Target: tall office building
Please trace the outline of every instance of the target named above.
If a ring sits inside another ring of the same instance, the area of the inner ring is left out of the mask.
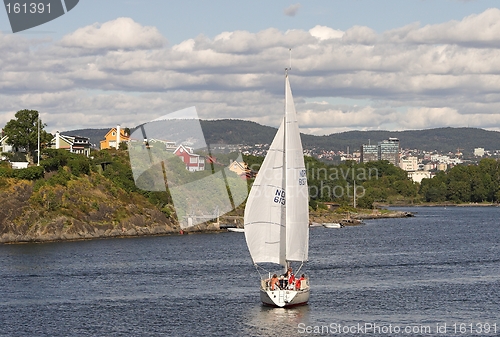
[[[395,138],[389,138],[389,140],[385,140],[378,143],[379,151],[379,160],[386,160],[396,166],[399,166],[399,158],[400,146],[399,139]]]
[[[380,160],[378,158],[378,145],[362,145],[361,148],[361,162],[367,162]]]
[[[400,148],[399,139],[395,138],[391,138],[378,143],[378,145],[361,145],[361,162],[366,162],[380,160],[386,160],[396,166],[399,166],[399,158]]]

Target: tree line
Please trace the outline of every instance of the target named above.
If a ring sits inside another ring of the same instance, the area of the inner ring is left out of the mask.
[[[482,159],[478,165],[457,165],[446,172],[440,171],[431,179],[423,179],[420,185],[408,179],[406,172],[386,161],[359,163],[347,161],[337,165],[329,165],[314,158],[306,156],[305,161],[308,177],[311,207],[316,208],[328,201],[345,205],[352,205],[356,196],[358,208],[372,208],[374,203],[384,203],[388,204],[430,202],[490,202],[497,203],[500,199],[500,162],[493,159]],[[139,190],[135,185],[127,156],[108,151],[94,151],[92,160],[79,155],[70,154],[63,150],[59,151],[44,149],[40,167],[31,167],[21,170],[12,170],[5,165],[0,165],[0,176],[41,181],[36,184],[63,184],[72,177],[91,174],[101,162],[109,162],[102,173],[119,187],[129,192],[139,192],[161,208],[165,208],[172,200],[167,193],[147,192]],[[25,109],[17,112],[15,118],[5,125],[4,131],[8,138],[7,143],[25,150],[32,163],[36,153],[39,129],[41,142],[48,145],[53,136],[44,130],[46,125],[40,121],[38,111]],[[264,158],[249,155],[243,157],[248,167],[256,171]],[[43,181],[47,172],[55,172],[47,181]]]
[[[470,202],[488,202],[497,203],[500,199],[500,162],[494,159],[487,158],[481,160],[478,165],[461,165],[455,166],[446,172],[439,172],[436,176],[431,179],[423,179],[420,186],[419,192],[425,202],[442,202],[447,201],[459,203]]]

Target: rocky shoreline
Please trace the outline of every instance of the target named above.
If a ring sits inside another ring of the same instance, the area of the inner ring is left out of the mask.
[[[206,223],[197,225],[187,229],[181,230],[180,226],[175,222],[168,221],[159,214],[149,214],[149,216],[142,216],[136,215],[117,225],[106,224],[88,223],[60,217],[43,226],[37,224],[23,228],[17,228],[17,230],[5,232],[0,235],[0,244],[13,244],[55,242],[75,241],[98,239],[173,235],[226,232],[228,227],[217,223]],[[369,219],[398,218],[413,216],[411,213],[398,211],[384,212],[377,211],[369,213],[356,213],[351,215],[351,221],[343,222],[342,215],[336,214],[332,212],[312,213],[310,219],[312,223],[342,222],[346,225],[350,226],[360,224],[360,220]],[[242,218],[235,221],[232,216],[231,227],[237,227],[242,228]],[[223,223],[224,218],[220,218]]]
[[[34,225],[27,228],[26,232],[22,233],[18,230],[13,232],[7,232],[0,235],[0,244],[12,244],[75,241],[114,238],[123,238],[151,236],[178,235],[227,232],[227,228],[216,223],[207,223],[194,226],[192,228],[181,230],[177,223],[150,223],[146,224],[143,218],[138,216],[134,219],[130,219],[118,226],[94,224],[85,223],[80,221],[68,227],[68,219],[61,217],[44,226]],[[355,220],[373,219],[396,218],[409,217],[408,212],[398,212],[371,214],[352,214],[351,218]],[[338,215],[333,213],[328,216],[325,214],[320,215],[316,214],[311,214],[311,221],[321,224],[324,223],[341,221]],[[233,227],[242,227],[242,221],[237,221]],[[355,225],[359,223],[354,221],[346,225]],[[140,224],[133,224],[134,220]]]

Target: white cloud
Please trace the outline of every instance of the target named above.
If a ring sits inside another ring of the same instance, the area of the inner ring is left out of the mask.
[[[310,34],[315,37],[319,40],[323,40],[336,39],[342,38],[344,34],[344,32],[340,30],[333,29],[329,27],[318,25],[309,30]]]
[[[65,47],[72,47],[88,49],[147,49],[160,48],[167,42],[155,27],[145,27],[135,22],[130,18],[118,18],[118,19],[101,24],[98,23],[78,29],[74,32],[65,36],[61,39],[60,44]]]
[[[444,23],[432,25],[428,25],[416,30],[414,25],[395,30],[387,33],[394,41],[427,44],[443,43],[444,44],[453,43],[479,47],[484,47],[489,46],[496,47],[500,47],[500,9],[496,8],[490,8],[482,13],[469,16],[460,21],[451,21]]]
[[[377,35],[375,31],[369,27],[361,26],[354,26],[346,31],[342,38],[344,42],[354,44],[371,45],[375,43],[377,39]]]
[[[355,26],[343,31],[319,25],[308,30],[291,30],[283,32],[271,27],[259,32],[238,31],[222,32],[213,38],[201,34],[169,48],[155,27],[146,27],[126,18],[81,28],[58,41],[42,40],[29,40],[18,34],[0,35],[0,123],[20,109],[36,109],[42,112],[51,127],[61,130],[87,126],[105,127],[119,123],[132,126],[175,110],[195,105],[202,118],[245,118],[277,127],[281,116],[283,97],[283,69],[288,66],[289,48],[292,48],[291,84],[295,94],[300,121],[307,130],[319,134],[350,129],[404,129],[446,126],[469,126],[496,128],[499,122],[500,99],[500,49],[496,45],[500,10],[492,9],[463,19],[425,27],[414,24],[378,34],[369,27]],[[327,100],[341,97],[365,101],[359,106],[334,104]],[[315,97],[328,98],[323,103]]]

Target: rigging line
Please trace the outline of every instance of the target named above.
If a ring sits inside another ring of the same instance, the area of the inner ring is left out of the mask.
[[[301,270],[302,267],[304,263],[303,261],[295,273],[295,275],[298,275],[300,270]]]
[[[257,270],[257,272],[259,268],[268,273],[271,273],[271,271],[267,270],[264,268],[255,263],[254,265]],[[260,276],[260,272],[258,272],[259,274]]]

